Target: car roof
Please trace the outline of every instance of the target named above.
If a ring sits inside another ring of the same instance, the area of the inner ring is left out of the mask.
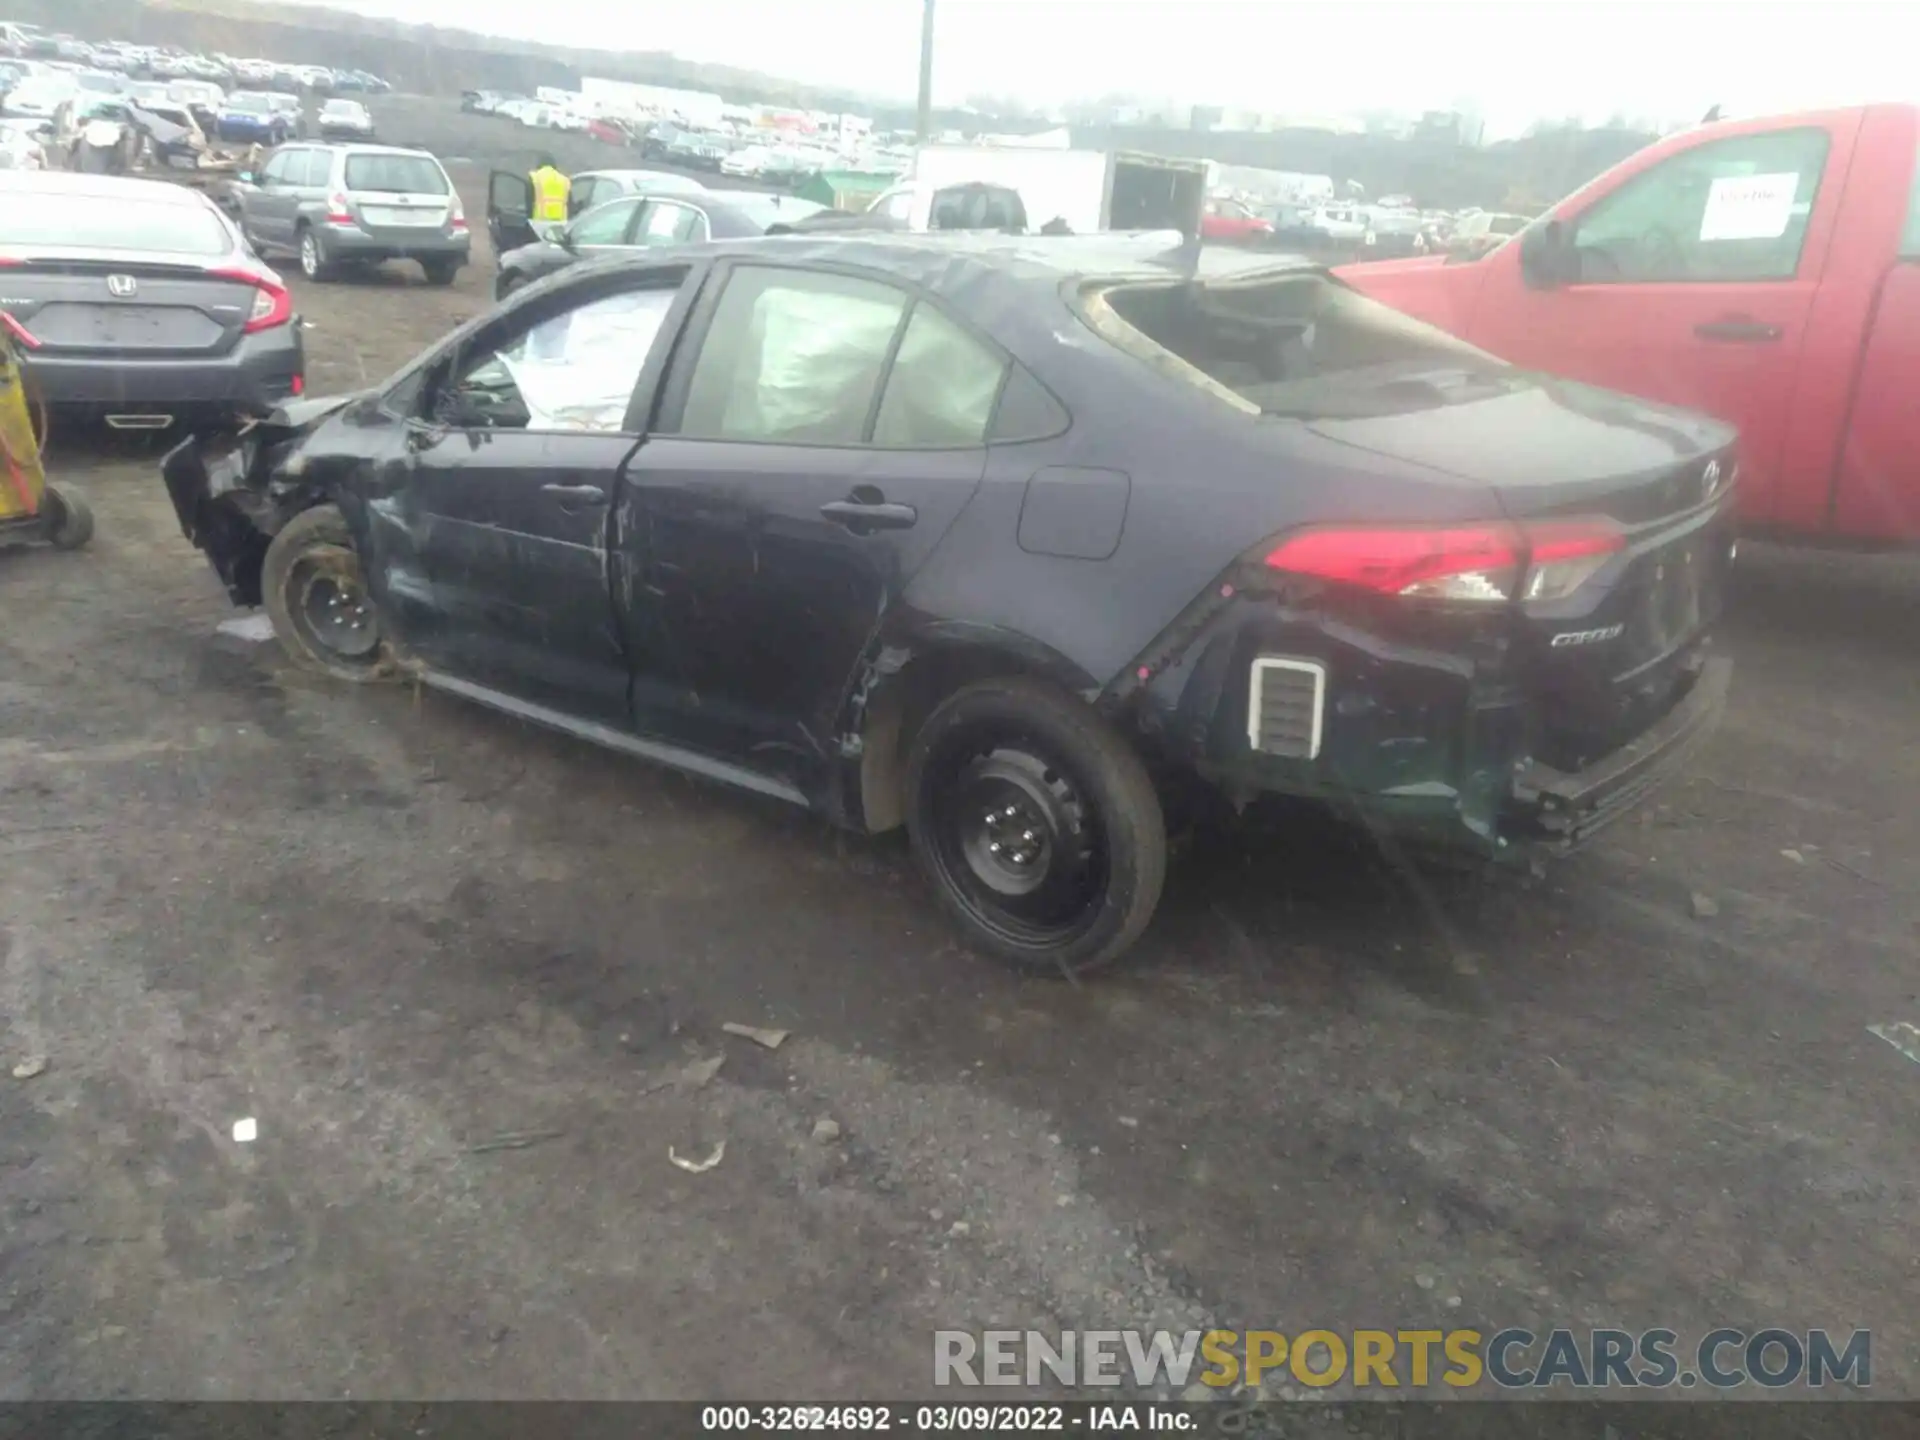
[[[0,189],[20,193],[59,195],[83,195],[148,203],[170,204],[188,207],[210,207],[212,203],[192,188],[160,181],[49,170],[0,170]]]
[[[438,162],[437,157],[430,151],[422,148],[351,142],[294,141],[281,148],[311,148],[354,155],[369,154],[383,154],[417,156]]]
[[[1054,290],[1071,281],[1226,281],[1289,273],[1321,273],[1325,267],[1300,257],[1221,246],[1182,247],[1169,232],[1048,237],[1008,235],[991,232],[951,232],[934,235],[901,235],[882,232],[843,231],[826,234],[768,237],[749,246],[734,242],[717,242],[705,248],[739,258],[776,256],[786,263],[852,266],[886,272],[935,292],[955,292],[979,286]]]

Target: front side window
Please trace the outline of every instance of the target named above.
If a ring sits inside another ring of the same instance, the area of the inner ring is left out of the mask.
[[[574,244],[586,246],[618,246],[625,243],[629,227],[640,202],[630,197],[612,201],[584,213],[574,224],[570,233]]]
[[[1825,129],[1792,129],[1742,136],[1701,144],[1654,164],[1593,204],[1571,227],[1581,284],[1790,281],[1796,274],[1827,157],[1829,138]]]
[[[826,445],[862,444],[883,370],[908,300],[904,293],[881,283],[826,273],[743,266],[730,276],[691,374],[678,428],[688,438]]]
[[[474,348],[455,360],[449,383],[429,386],[433,422],[461,429],[493,429],[621,431],[639,378],[678,292],[676,284],[666,284],[608,294],[515,324],[512,330],[498,337],[478,336]]]

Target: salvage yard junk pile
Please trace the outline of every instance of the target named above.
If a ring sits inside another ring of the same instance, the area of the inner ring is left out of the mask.
[[[1358,809],[1377,831],[1493,858],[1568,850],[1640,797],[1708,732],[1724,701],[1727,667],[1706,645],[1732,554],[1733,432],[1711,420],[1520,371],[1361,297],[1314,267],[1226,250],[1193,255],[1145,240],[846,237],[721,242],[573,272],[470,322],[388,381],[361,394],[289,405],[268,423],[202,433],[167,456],[164,475],[182,524],[241,605],[263,604],[296,659],[348,681],[397,673],[608,746],[795,803],[860,832],[904,827],[931,886],[970,942],[1041,972],[1084,970],[1123,954],[1152,918],[1167,866],[1166,806],[1306,797]]]

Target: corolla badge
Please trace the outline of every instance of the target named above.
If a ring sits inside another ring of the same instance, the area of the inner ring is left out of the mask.
[[[1619,637],[1624,631],[1624,624],[1616,624],[1612,626],[1582,631],[1563,632],[1552,637],[1549,645],[1553,648],[1562,648],[1600,643]]]

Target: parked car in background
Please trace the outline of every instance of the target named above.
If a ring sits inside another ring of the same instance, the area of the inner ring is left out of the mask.
[[[629,254],[658,247],[784,233],[824,206],[790,196],[754,191],[687,191],[631,192],[580,214],[551,239],[528,244],[499,256],[495,284],[495,298],[503,298],[528,284],[584,260]]]
[[[1471,260],[1480,258],[1520,233],[1529,223],[1527,217],[1515,214],[1481,211],[1463,219],[1456,225],[1448,243],[1449,253],[1456,258]]]
[[[1215,246],[1198,261],[1126,240],[860,237],[723,243],[575,270],[467,324],[373,391],[304,407],[241,437],[219,432],[174,449],[162,469],[182,525],[242,605],[264,604],[297,662],[350,681],[393,673],[608,746],[805,807],[863,833],[904,827],[929,886],[971,944],[1042,974],[1078,973],[1123,954],[1153,917],[1168,861],[1164,798],[1243,806],[1282,796],[1323,801],[1383,832],[1513,860],[1569,850],[1640,801],[1709,732],[1723,705],[1729,665],[1705,649],[1729,561],[1728,496],[1699,482],[1730,465],[1731,430],[1705,418],[1513,369],[1359,295],[1315,266]]]
[[[1250,207],[1231,199],[1214,199],[1206,202],[1201,219],[1201,238],[1212,243],[1260,245],[1270,240],[1273,227],[1269,220],[1254,213]]]
[[[44,143],[44,129],[40,121],[21,119],[0,119],[0,170],[37,170],[45,167],[47,158]]]
[[[293,255],[307,279],[322,281],[334,278],[344,266],[402,259],[418,261],[430,284],[449,285],[470,256],[471,239],[461,203],[441,163],[427,151],[354,144],[290,144],[275,151],[238,195],[242,229],[260,253]]]
[[[5,118],[50,123],[61,105],[73,99],[80,93],[65,75],[54,72],[30,77],[17,84],[0,99],[0,118]]]
[[[1783,539],[1854,545],[1920,545],[1920,408],[1913,403],[1913,380],[1920,358],[1920,108],[1880,105],[1702,125],[1656,142],[1560,202],[1516,239],[1479,258],[1355,267],[1347,278],[1373,295],[1508,360],[1715,414],[1740,430],[1740,517],[1744,527]]]
[[[334,98],[323,102],[316,118],[316,124],[321,138],[325,140],[345,140],[372,141],[375,137],[375,125],[371,115],[362,103],[348,99]]]
[[[270,93],[256,91],[237,91],[225,98],[217,113],[215,123],[217,138],[227,141],[275,146],[297,137],[297,120]]]
[[[614,198],[630,194],[703,193],[707,188],[700,179],[671,172],[646,169],[610,169],[579,172],[571,177],[567,206],[571,219]],[[530,176],[521,172],[495,171],[490,173],[487,221],[490,241],[496,257],[541,239],[532,222],[534,198]]]
[[[288,292],[278,276],[249,251],[234,226],[201,193],[165,182],[45,171],[0,171],[0,253],[5,255],[0,322],[11,333],[34,385],[49,405],[101,415],[116,429],[163,429],[177,419],[263,413],[303,389],[303,351]]]
[[[1383,204],[1368,209],[1368,229],[1361,239],[1368,258],[1386,259],[1401,258],[1425,253],[1427,245],[1424,235],[1425,223],[1419,211],[1410,207],[1390,207]]]

